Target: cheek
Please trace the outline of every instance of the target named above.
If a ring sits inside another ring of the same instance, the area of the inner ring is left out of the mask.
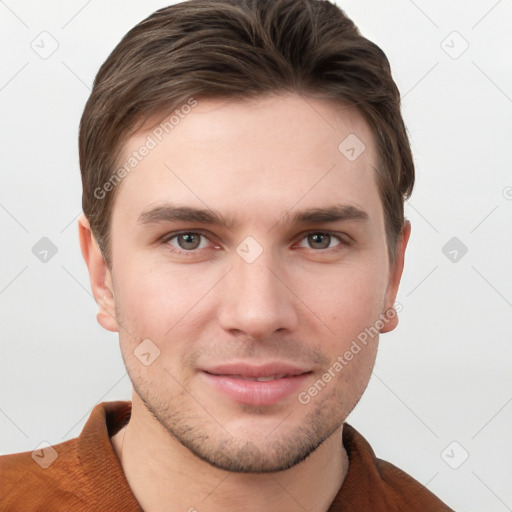
[[[139,336],[153,338],[158,341],[169,335],[176,325],[177,330],[183,325],[188,324],[194,315],[194,311],[206,296],[215,281],[214,276],[209,277],[206,273],[199,270],[193,270],[193,265],[183,265],[183,268],[154,265],[146,261],[138,261],[134,258],[128,263],[117,268],[116,297],[116,307],[123,321],[127,323],[128,330]]]
[[[138,385],[140,391],[150,381],[154,387],[169,389],[178,394],[180,387],[169,374],[177,376],[179,372],[173,365],[179,365],[191,339],[196,339],[198,334],[191,322],[195,311],[194,307],[209,288],[203,279],[192,279],[190,273],[165,270],[144,262],[138,262],[134,259],[127,264],[117,266],[116,301],[116,308],[118,319],[123,326],[119,333],[121,352],[132,381]],[[144,363],[144,353],[149,353],[149,366]],[[186,376],[180,373],[180,380]]]
[[[298,295],[303,301],[330,329],[332,337],[337,344],[342,339],[346,342],[348,338],[356,337],[360,332],[374,323],[380,315],[386,288],[385,276],[379,266],[360,265],[326,269],[323,274],[316,274],[313,278],[301,279],[298,288]]]

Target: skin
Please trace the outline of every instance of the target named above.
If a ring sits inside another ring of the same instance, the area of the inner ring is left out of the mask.
[[[120,183],[111,218],[112,267],[108,269],[84,216],[78,222],[82,250],[89,271],[92,290],[99,305],[98,322],[106,329],[119,333],[121,353],[134,387],[130,423],[111,438],[133,493],[146,511],[175,510],[295,510],[326,511],[342,484],[349,464],[342,442],[343,422],[363,394],[373,370],[379,336],[375,336],[307,405],[299,402],[296,392],[273,405],[255,406],[237,403],[210,386],[198,369],[210,364],[244,361],[257,365],[280,360],[310,369],[303,391],[311,387],[350,346],[354,339],[394,306],[411,226],[406,221],[395,261],[389,262],[382,205],[376,183],[377,158],[371,129],[354,107],[289,93],[258,98],[247,102],[199,99],[197,106]],[[141,213],[169,202],[190,207],[215,209],[234,222],[230,228],[194,222],[139,223]],[[350,205],[367,213],[367,219],[295,225],[286,220],[301,209],[320,208],[336,204]],[[349,134],[356,134],[367,148],[355,161],[350,161],[337,148]],[[150,339],[161,354],[147,367],[133,353],[144,339]],[[263,251],[249,264],[235,250],[250,235]],[[143,144],[152,129],[144,129],[127,141],[124,158]],[[166,235],[201,229],[205,237],[180,238],[162,239]],[[396,314],[379,330],[384,333],[397,327]],[[332,237],[311,237],[316,233],[332,233]]]

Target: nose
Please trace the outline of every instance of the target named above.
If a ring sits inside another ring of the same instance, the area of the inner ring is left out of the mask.
[[[249,263],[234,253],[232,269],[226,277],[222,287],[218,314],[220,324],[223,329],[236,335],[245,335],[254,339],[263,339],[278,331],[292,331],[297,327],[298,319],[296,308],[298,300],[293,293],[293,288],[288,282],[287,274],[277,260],[268,251],[264,251],[255,261]]]

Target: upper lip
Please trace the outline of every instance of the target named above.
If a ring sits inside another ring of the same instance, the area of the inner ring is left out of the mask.
[[[203,368],[203,371],[210,374],[227,376],[232,375],[236,375],[249,378],[254,378],[279,375],[294,376],[310,372],[311,370],[299,367],[288,363],[280,362],[273,362],[261,365],[255,365],[241,362],[239,363],[224,364]]]

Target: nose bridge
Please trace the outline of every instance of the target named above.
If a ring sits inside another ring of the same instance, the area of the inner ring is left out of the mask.
[[[221,301],[220,321],[224,329],[241,331],[254,338],[264,337],[279,329],[294,329],[297,319],[291,294],[282,281],[283,277],[279,277],[281,265],[278,256],[270,248],[256,247],[254,241],[248,240],[245,245],[241,243],[233,257],[233,264],[228,276],[228,284],[225,288],[225,294]]]

